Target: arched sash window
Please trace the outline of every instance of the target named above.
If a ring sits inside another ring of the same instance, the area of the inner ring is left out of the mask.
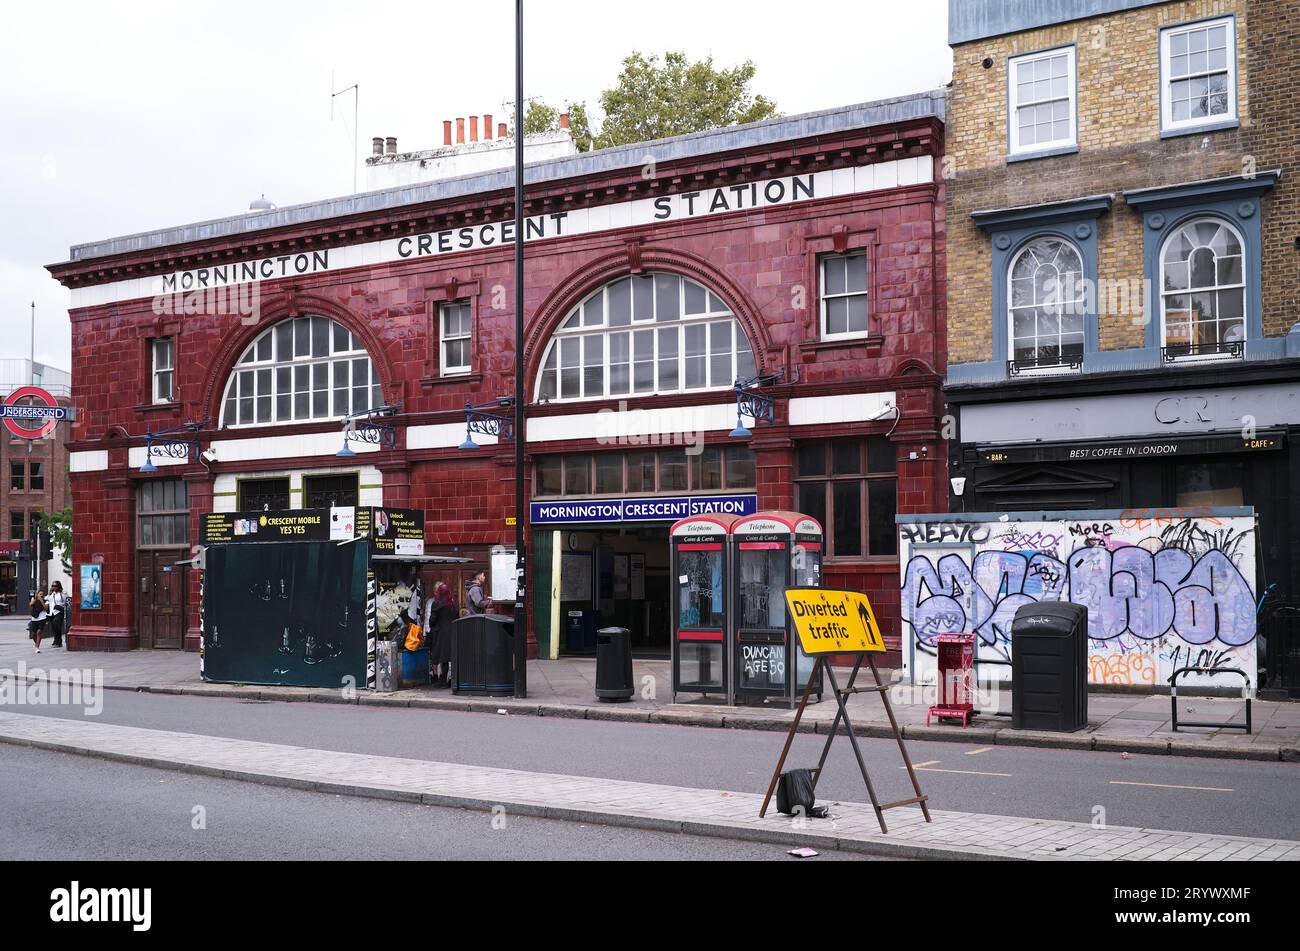
[[[746,379],[755,374],[755,363],[749,339],[731,311],[719,297],[695,281],[668,272],[654,272],[618,279],[595,291],[568,314],[546,347],[536,391],[539,401],[562,401],[731,388],[738,377]]]
[[[1165,348],[1190,355],[1232,352],[1246,339],[1245,284],[1245,260],[1241,236],[1225,222],[1211,217],[1192,221],[1175,230],[1166,241],[1161,254],[1161,296]]]
[[[1044,236],[1032,240],[1017,254],[1009,270],[1009,307],[1011,359],[1023,367],[1072,365],[1081,362],[1084,350],[1086,309],[1081,254],[1072,243],[1054,236]]]
[[[222,427],[269,425],[340,418],[379,406],[384,402],[374,366],[361,341],[342,325],[323,316],[303,316],[283,320],[264,331],[246,349],[233,368],[224,393],[221,421]]]

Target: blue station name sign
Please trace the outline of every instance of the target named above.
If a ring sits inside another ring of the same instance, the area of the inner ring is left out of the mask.
[[[532,524],[668,521],[708,514],[748,515],[757,511],[757,495],[749,494],[729,496],[653,497],[626,499],[595,499],[534,502],[530,504],[530,520]]]

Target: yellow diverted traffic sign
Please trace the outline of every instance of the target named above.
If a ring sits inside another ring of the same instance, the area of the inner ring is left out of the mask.
[[[787,588],[784,595],[805,655],[834,653],[885,652],[886,647],[868,598],[860,592],[812,587]]]

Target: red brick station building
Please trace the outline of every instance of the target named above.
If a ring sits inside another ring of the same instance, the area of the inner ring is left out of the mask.
[[[69,446],[76,525],[73,564],[100,566],[102,607],[77,611],[68,641],[73,650],[198,649],[198,574],[176,564],[193,556],[203,513],[363,504],[422,509],[429,553],[470,557],[472,564],[429,570],[427,581],[448,580],[463,599],[464,580],[514,541],[513,517],[527,518],[529,632],[539,657],[555,656],[584,645],[583,624],[628,626],[639,651],[667,653],[669,640],[669,525],[683,512],[795,508],[826,525],[825,583],[867,591],[893,649],[899,638],[896,514],[943,511],[947,500],[941,388],[945,348],[943,94],[936,92],[530,163],[526,170],[525,342],[521,356],[514,343],[512,172],[500,167],[287,208],[262,207],[238,216],[78,246],[50,272],[71,290],[75,421]],[[513,443],[478,434],[466,449],[466,409],[511,395],[516,358],[526,361],[528,512],[514,512]],[[773,422],[744,420],[753,435],[738,439],[735,380],[772,377],[760,391],[775,398]],[[348,416],[394,406],[378,445],[354,439],[341,456]],[[490,118],[482,142],[457,143],[418,162],[488,147]],[[401,160],[391,139],[367,165]]]

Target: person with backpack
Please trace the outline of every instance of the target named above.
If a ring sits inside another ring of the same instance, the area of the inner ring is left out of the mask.
[[[45,597],[45,590],[42,588],[37,590],[30,600],[29,607],[30,619],[28,623],[29,638],[35,642],[35,653],[39,654],[44,630],[50,616]]]

